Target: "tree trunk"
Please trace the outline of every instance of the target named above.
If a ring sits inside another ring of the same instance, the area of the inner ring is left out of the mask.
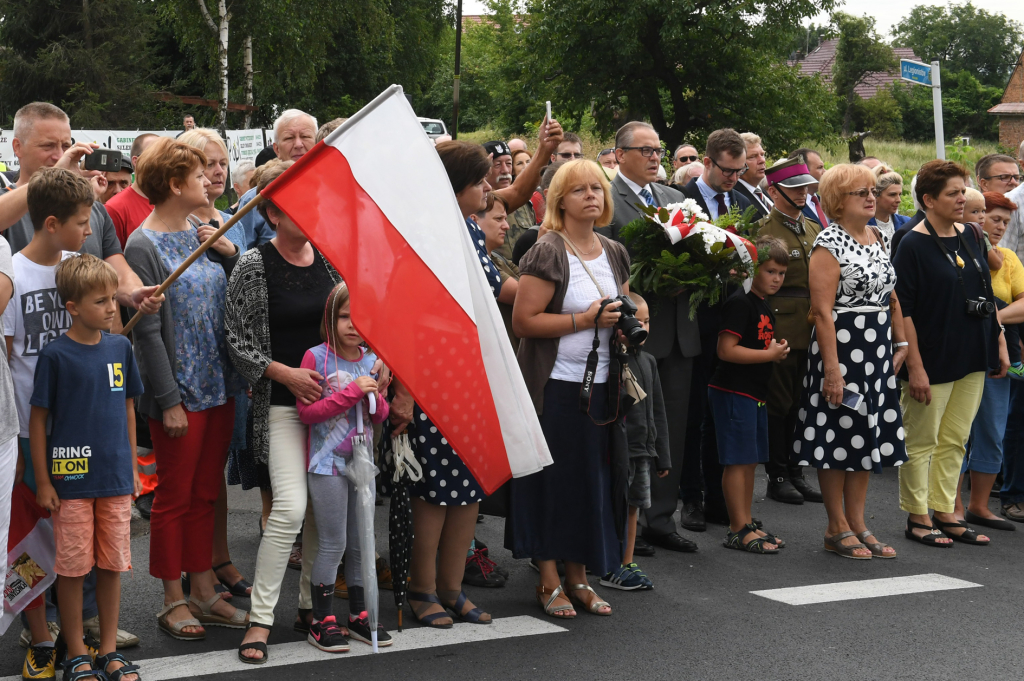
[[[245,94],[245,105],[249,107],[253,106],[253,63],[252,40],[251,35],[246,35],[244,43],[244,60]],[[244,128],[249,129],[251,122],[252,111],[247,110],[245,114],[244,123]]]
[[[229,86],[228,75],[228,44],[230,15],[227,9],[227,0],[218,0],[218,23],[215,23],[206,5],[206,0],[197,0],[202,15],[207,25],[217,38],[218,50],[219,101],[218,110],[217,126],[223,136],[226,129],[226,122]]]
[[[855,92],[852,90],[847,94],[846,103],[842,129],[842,137],[849,137],[852,133],[852,123],[853,109],[856,96]]]
[[[82,19],[85,44],[86,49],[91,52],[93,48],[93,39],[91,25],[89,0],[82,0]]]
[[[228,56],[228,44],[230,15],[227,10],[227,0],[218,0],[219,29],[218,34],[218,65],[220,80],[220,98],[218,112],[218,127],[223,137],[226,130],[227,107],[229,99]]]

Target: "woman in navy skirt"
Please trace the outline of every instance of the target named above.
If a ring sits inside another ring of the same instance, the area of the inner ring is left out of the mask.
[[[577,606],[597,615],[611,615],[611,605],[600,599],[587,583],[586,568],[601,576],[620,564],[621,549],[613,521],[609,448],[610,425],[597,425],[611,418],[606,401],[610,390],[617,398],[619,386],[608,384],[613,327],[620,317],[618,301],[601,308],[601,300],[628,293],[629,259],[624,247],[594,232],[594,227],[609,224],[614,209],[609,184],[595,162],[577,159],[559,168],[548,190],[544,227],[548,230],[520,261],[521,278],[513,312],[513,330],[522,339],[518,358],[552,456],[553,464],[530,476],[511,480],[511,511],[506,523],[505,545],[516,558],[534,558],[541,575],[536,595],[546,614],[559,618],[575,617]],[[581,386],[596,333],[600,343],[589,413],[581,412]],[[565,560],[565,587],[560,584],[555,559]]]

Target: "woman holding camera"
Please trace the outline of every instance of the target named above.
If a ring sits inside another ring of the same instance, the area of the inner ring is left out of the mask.
[[[512,316],[514,334],[522,339],[518,357],[554,462],[538,473],[511,481],[511,509],[506,525],[505,545],[516,558],[533,558],[541,574],[536,596],[547,615],[562,618],[575,617],[575,605],[599,615],[611,615],[612,609],[587,585],[586,568],[601,576],[618,565],[621,553],[613,521],[608,450],[612,425],[602,425],[614,418],[618,387],[609,380],[614,326],[619,322],[621,301],[602,302],[628,293],[629,258],[624,247],[594,232],[595,227],[609,224],[614,213],[610,186],[598,164],[584,159],[568,162],[555,173],[547,195],[547,209],[543,225],[548,231],[519,263],[521,276]],[[583,380],[589,369],[594,371],[588,414],[581,411]],[[565,560],[565,590],[560,584],[555,559]],[[587,364],[596,338],[599,342],[595,366]]]
[[[906,538],[931,546],[949,548],[952,541],[984,545],[990,540],[953,516],[957,483],[970,430],[982,398],[987,370],[994,379],[1006,375],[1008,364],[1006,346],[994,309],[991,277],[984,256],[984,248],[973,229],[957,222],[963,218],[967,172],[960,164],[936,159],[922,166],[917,176],[916,193],[927,218],[906,234],[892,261],[898,276],[896,289],[902,310],[909,353],[899,376],[903,384],[901,402],[908,460],[900,469],[900,505],[909,514]],[[932,519],[928,515],[928,508],[935,510]]]

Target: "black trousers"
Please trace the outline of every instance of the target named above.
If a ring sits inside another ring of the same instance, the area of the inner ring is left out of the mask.
[[[689,418],[680,487],[680,498],[685,502],[704,502],[707,507],[724,510],[724,499],[721,488],[722,468],[719,463],[714,423],[708,399],[708,384],[718,362],[716,353],[717,335],[701,335],[702,355],[694,360],[689,409]]]
[[[658,368],[668,419],[669,441],[672,466],[668,475],[664,478],[651,475],[651,507],[645,510],[646,527],[645,535],[661,535],[676,532],[677,528],[673,517],[678,505],[680,484],[685,458],[691,389],[694,360],[683,356],[677,340],[669,356],[658,360]]]
[[[807,350],[792,349],[786,359],[774,365],[771,381],[769,385],[767,406],[768,416],[769,462],[765,464],[766,472],[772,481],[788,480],[802,475],[801,467],[792,464],[792,445],[803,388],[803,381],[807,368]],[[817,389],[816,385],[808,389]]]

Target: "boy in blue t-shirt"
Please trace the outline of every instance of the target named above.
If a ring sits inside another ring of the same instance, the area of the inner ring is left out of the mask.
[[[90,254],[65,258],[55,271],[56,288],[72,321],[67,333],[49,342],[40,352],[34,378],[29,429],[38,503],[52,513],[56,550],[55,571],[58,576],[58,602],[62,618],[62,634],[68,649],[63,673],[95,671],[112,674],[120,670],[123,681],[136,681],[138,668],[116,651],[117,620],[120,598],[120,573],[130,568],[131,495],[139,490],[135,445],[134,398],[144,392],[128,338],[108,333],[118,311],[115,295],[118,281],[113,267]],[[100,615],[100,654],[93,663],[85,642],[81,615],[84,578],[97,567],[97,598]]]

